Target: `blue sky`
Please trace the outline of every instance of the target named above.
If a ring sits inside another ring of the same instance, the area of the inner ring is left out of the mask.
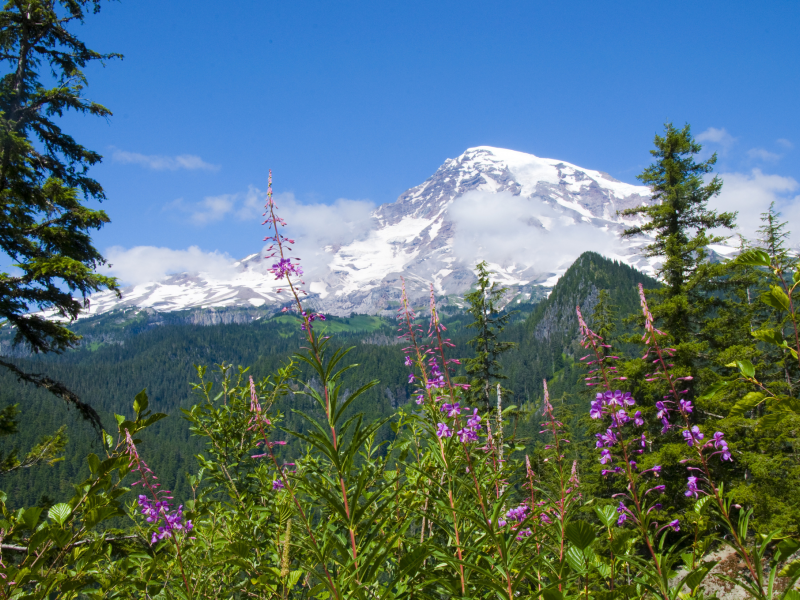
[[[346,199],[376,204],[393,201],[406,189],[424,181],[446,159],[477,145],[500,146],[597,169],[629,183],[648,163],[652,139],[666,121],[690,124],[709,149],[719,152],[719,169],[730,183],[725,203],[750,222],[764,204],[776,198],[790,215],[795,207],[800,177],[800,35],[800,3],[790,0],[765,2],[709,1],[598,2],[594,1],[279,2],[256,0],[223,3],[204,0],[121,0],[88,17],[77,33],[98,51],[124,53],[125,59],[89,69],[88,96],[114,111],[109,121],[69,116],[63,125],[81,142],[105,155],[104,163],[92,171],[109,195],[103,205],[113,222],[94,237],[98,246],[122,264],[133,248],[152,245],[150,259],[174,269],[190,268],[213,252],[239,258],[259,250],[263,234],[254,208],[271,167],[277,193],[294,195],[293,218],[314,218],[314,205]],[[129,281],[152,274],[116,272]]]

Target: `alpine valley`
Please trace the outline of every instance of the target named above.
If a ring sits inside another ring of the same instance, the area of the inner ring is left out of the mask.
[[[431,284],[443,301],[457,304],[475,281],[474,265],[486,259],[499,282],[512,290],[511,300],[522,301],[543,297],[582,252],[592,250],[651,275],[658,265],[639,252],[648,239],[619,240],[620,231],[635,222],[619,215],[618,211],[650,202],[649,188],[620,182],[602,172],[510,150],[482,146],[466,150],[460,157],[446,160],[430,178],[402,194],[395,202],[381,205],[372,214],[367,229],[347,243],[322,247],[320,266],[305,273],[310,308],[335,315],[365,314],[388,315],[398,303],[402,277],[412,300],[428,296]],[[259,251],[231,265],[229,273],[184,273],[123,289],[121,299],[109,292],[92,295],[89,316],[123,308],[146,308],[160,313],[204,309],[239,314],[238,320],[248,320],[277,311],[288,299],[276,292],[280,285],[268,271],[274,259],[264,259]]]

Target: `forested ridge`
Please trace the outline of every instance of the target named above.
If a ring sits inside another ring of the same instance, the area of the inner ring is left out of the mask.
[[[203,440],[192,436],[179,408],[187,409],[198,400],[190,385],[198,380],[194,365],[245,367],[258,380],[284,366],[301,343],[299,326],[293,318],[265,319],[246,324],[193,325],[170,322],[147,326],[146,313],[102,316],[79,324],[77,329],[92,341],[62,355],[17,360],[26,368],[62,381],[98,410],[105,424],[113,423],[113,413],[126,413],[135,394],[146,388],[152,409],[170,415],[147,431],[143,447],[162,479],[182,498],[189,492],[185,474],[197,468],[194,456],[203,451]],[[650,288],[657,283],[629,266],[587,252],[563,275],[548,298],[536,304],[516,303],[506,307],[513,320],[502,334],[503,339],[517,343],[519,347],[502,358],[503,369],[509,378],[505,386],[514,394],[505,400],[522,408],[516,424],[520,437],[535,438],[541,411],[541,380],[549,378],[554,397],[574,391],[568,402],[576,405],[576,415],[589,411],[581,380],[585,371],[576,361],[578,326],[573,307],[580,304],[590,315],[597,302],[600,289],[608,290],[623,316],[636,313],[638,300],[635,287],[640,281]],[[55,502],[72,492],[71,482],[86,475],[82,457],[99,449],[99,438],[89,425],[46,393],[16,381],[12,374],[4,373],[0,401],[5,405],[18,403],[22,409],[20,433],[2,440],[0,448],[32,446],[36,438],[67,423],[69,440],[64,460],[50,467],[5,474],[3,483],[11,504],[34,505],[45,496]],[[358,400],[351,410],[364,413],[366,421],[387,417],[397,408],[409,403],[413,384],[409,385],[396,323],[375,317],[354,316],[348,319],[331,318],[325,323],[336,344],[354,347],[348,358],[359,365],[351,379],[378,379],[381,383]],[[471,356],[469,317],[460,312],[443,318],[459,357]],[[304,396],[294,395],[280,406],[291,426],[303,427],[289,410],[311,408]],[[284,452],[287,456],[300,450],[297,440],[291,440]],[[388,427],[381,432],[390,436]]]

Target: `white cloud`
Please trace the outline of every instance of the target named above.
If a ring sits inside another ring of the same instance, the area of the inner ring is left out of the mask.
[[[792,149],[794,146],[792,142],[784,138],[779,139],[775,142],[784,148],[788,149]]]
[[[371,215],[375,208],[373,202],[362,200],[338,199],[331,204],[305,204],[297,200],[292,193],[274,195],[278,215],[287,222],[287,234],[296,241],[292,254],[301,258],[305,274],[309,277],[327,275],[327,267],[333,256],[331,251],[349,243],[366,235],[372,223]],[[248,198],[256,197],[250,204],[258,203],[258,218],[263,213],[264,195],[258,190],[251,188]],[[244,216],[240,211],[240,218]]]
[[[118,277],[125,284],[133,285],[160,280],[171,274],[187,272],[192,273],[205,273],[220,278],[231,273],[233,260],[226,254],[217,251],[205,252],[195,245],[185,250],[175,250],[163,247],[147,246],[139,246],[128,249],[120,246],[114,246],[106,249],[105,256],[109,264],[102,269],[103,273]]]
[[[718,128],[710,127],[696,136],[696,141],[703,143],[712,143],[720,145],[725,152],[738,140],[730,135],[725,128]]]
[[[448,212],[455,225],[454,251],[459,258],[471,264],[482,259],[502,265],[517,261],[543,271],[562,266],[567,266],[585,251],[591,250],[612,257],[622,245],[615,232],[604,232],[585,222],[579,222],[545,204],[538,198],[531,199],[506,192],[498,193],[473,191],[466,194],[453,203]]]
[[[781,155],[771,152],[763,148],[753,148],[747,151],[748,156],[752,159],[759,160],[767,162],[773,162],[778,161],[781,157]]]
[[[220,220],[233,211],[237,200],[237,195],[233,194],[227,194],[223,195],[206,197],[202,200],[196,203],[188,203],[183,198],[179,198],[165,205],[164,210],[176,210],[188,214],[189,221],[197,225],[203,225]]]
[[[721,211],[738,211],[737,222],[740,233],[746,238],[752,240],[756,238],[756,230],[761,224],[760,218],[772,202],[776,202],[776,208],[783,213],[783,218],[789,221],[789,228],[794,229],[793,242],[800,241],[800,196],[793,195],[800,187],[795,178],[766,174],[759,169],[754,169],[749,173],[723,173],[718,176],[724,181],[720,195],[710,200],[709,207]]]
[[[207,163],[200,157],[195,155],[185,154],[175,156],[147,155],[114,149],[112,156],[114,161],[126,164],[137,164],[153,170],[161,171],[166,170],[173,171],[181,169],[192,170],[218,171],[220,166]]]

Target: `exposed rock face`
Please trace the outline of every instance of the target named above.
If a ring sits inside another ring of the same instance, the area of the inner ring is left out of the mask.
[[[532,239],[551,234],[554,226],[566,227],[557,237],[563,246],[566,237],[591,235],[613,237],[633,221],[624,221],[616,212],[651,201],[646,187],[622,183],[601,172],[585,169],[560,161],[497,148],[476,147],[453,159],[448,159],[428,180],[402,194],[396,202],[382,205],[372,214],[372,225],[367,234],[347,244],[326,248],[330,258],[326,268],[308,278],[309,308],[343,316],[351,313],[392,315],[400,299],[402,277],[412,300],[423,302],[432,284],[438,296],[461,297],[474,283],[474,256],[468,260],[457,250],[464,229],[455,214],[475,194],[481,194],[481,209],[489,213],[501,211],[513,198],[522,201],[522,217],[516,216],[515,227],[525,226],[524,235]],[[91,315],[126,306],[150,307],[160,312],[205,308],[209,314],[195,317],[203,322],[242,322],[248,319],[247,312],[230,315],[217,309],[235,307],[276,311],[287,299],[276,292],[280,285],[267,271],[270,262],[254,254],[232,266],[231,276],[222,279],[201,273],[174,275],[164,280],[124,289],[122,301],[105,292],[92,297]],[[499,281],[527,299],[541,286],[551,287],[581,251],[577,242],[574,256],[547,252],[547,246],[535,257],[523,248],[500,262],[489,262]],[[617,246],[613,257],[651,273],[654,265],[638,252],[645,240],[637,240]],[[581,225],[572,230],[562,223]]]

